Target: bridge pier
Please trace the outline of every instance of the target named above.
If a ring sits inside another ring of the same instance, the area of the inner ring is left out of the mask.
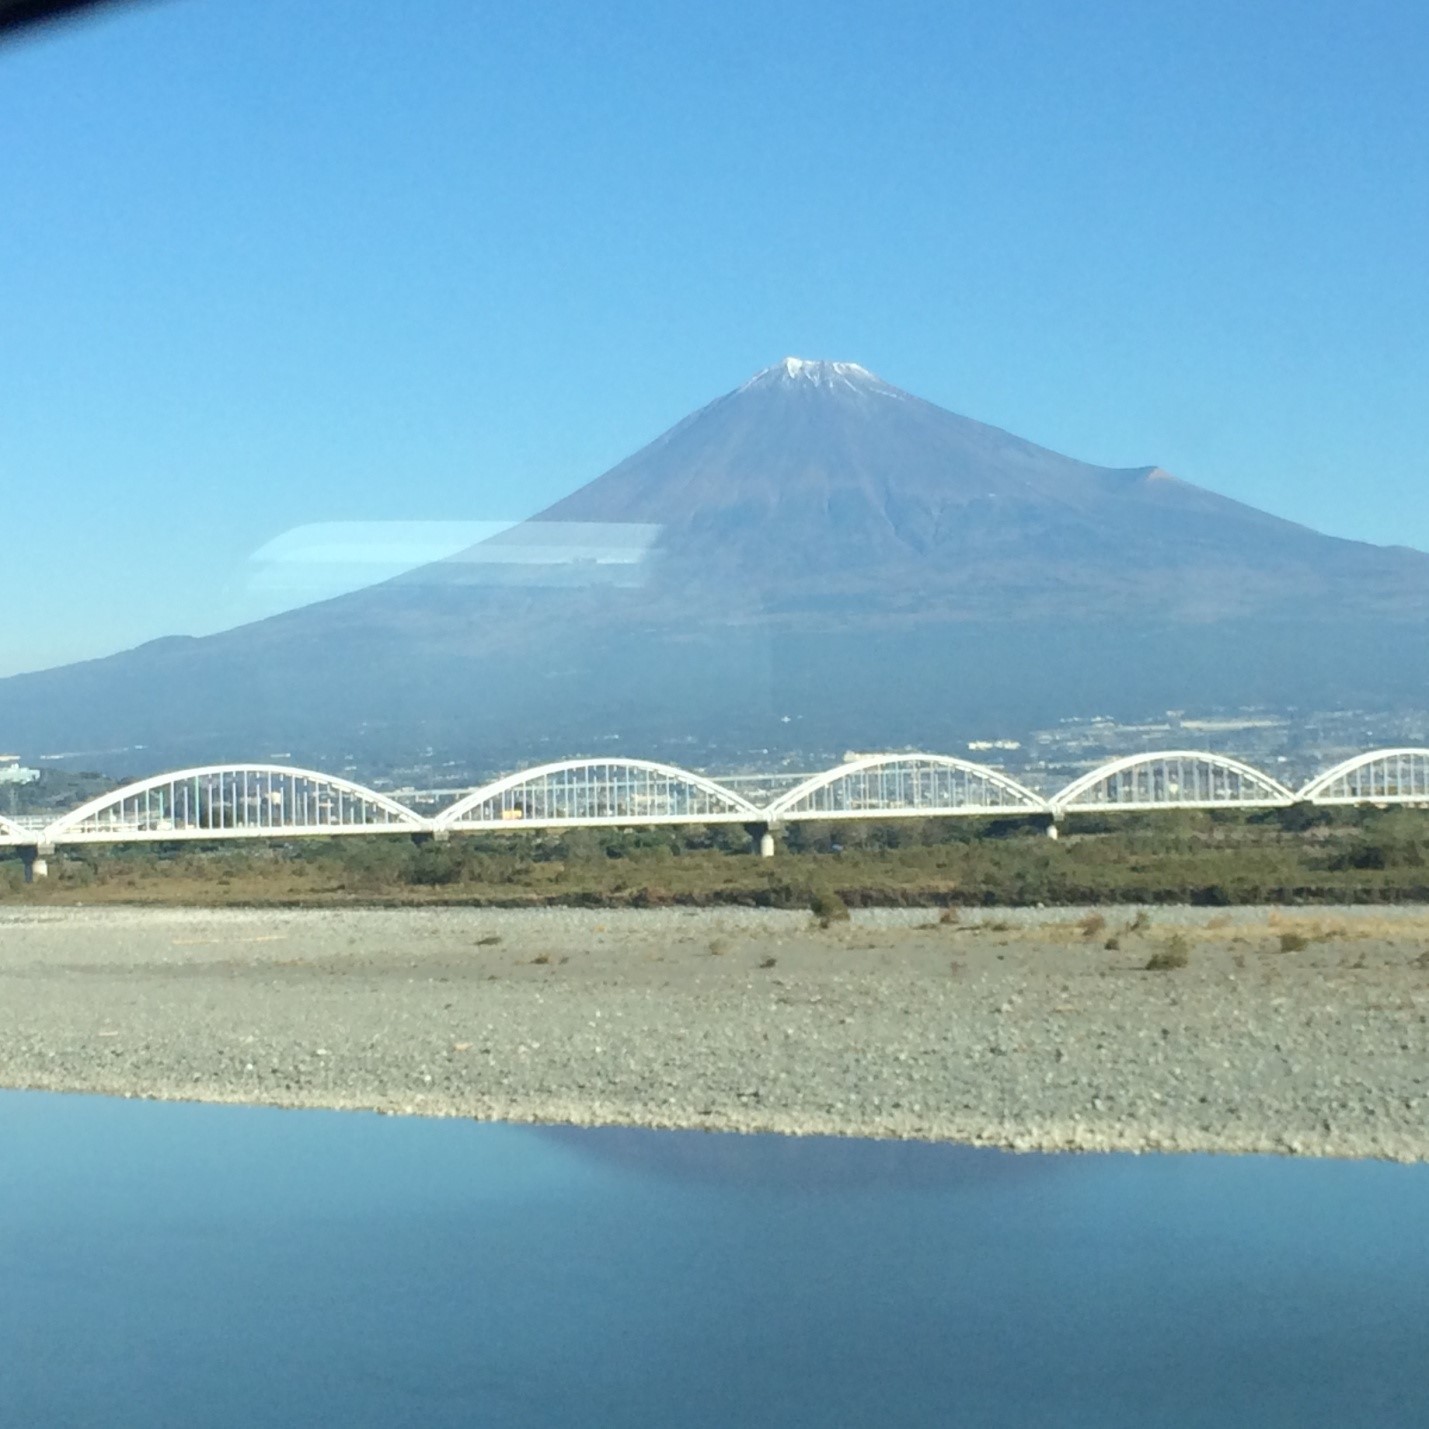
[[[1055,816],[1053,816],[1047,826],[1045,831],[1047,838],[1055,840],[1059,838],[1059,827]]]
[[[48,877],[48,860],[55,852],[54,846],[46,843],[21,847],[20,851],[23,868],[24,883],[30,883]]]
[[[764,823],[751,823],[744,826],[751,839],[751,852],[761,857],[774,857],[776,845],[772,826]]]

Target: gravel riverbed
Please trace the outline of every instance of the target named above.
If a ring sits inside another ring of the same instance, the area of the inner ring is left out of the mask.
[[[870,910],[823,930],[807,914],[756,910],[226,910],[0,909],[0,1085],[175,1099],[354,1108],[487,1119],[945,1139],[1026,1149],[1173,1149],[1429,1159],[1429,911],[1422,908],[1278,910],[977,910],[948,925],[927,910]],[[1156,951],[1185,954],[1184,968],[1146,971]]]

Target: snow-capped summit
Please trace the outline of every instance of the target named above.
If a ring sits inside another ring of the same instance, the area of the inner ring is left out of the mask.
[[[777,363],[762,370],[744,384],[742,390],[775,384],[805,384],[829,389],[841,387],[857,390],[886,389],[887,384],[858,363],[821,360],[812,360],[789,356]]]

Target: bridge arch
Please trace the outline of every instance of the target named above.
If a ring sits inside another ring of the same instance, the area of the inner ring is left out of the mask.
[[[1023,812],[1048,812],[1048,804],[1038,795],[1001,771],[950,756],[922,753],[864,755],[808,779],[773,802],[765,812],[771,821],[909,816],[984,815]]]
[[[1429,748],[1406,747],[1370,751],[1348,759],[1317,776],[1299,791],[1298,798],[1320,804],[1393,803],[1429,803]]]
[[[1081,810],[1154,810],[1184,808],[1271,807],[1295,803],[1296,795],[1276,779],[1234,758],[1208,752],[1175,750],[1132,755],[1113,760],[1084,774],[1053,797],[1051,803],[1058,813]]]
[[[762,812],[737,793],[708,778],[674,766],[638,759],[595,758],[563,761],[521,770],[481,787],[439,813],[432,822],[437,829],[604,826],[761,821]]]
[[[27,835],[25,830],[19,825],[8,819],[4,815],[0,815],[0,845],[14,844],[24,842],[34,842],[34,834]]]
[[[392,798],[348,780],[310,770],[267,764],[231,764],[194,768],[153,776],[94,798],[52,823],[41,836],[46,842],[105,841],[115,842],[280,836],[285,832],[308,834],[339,834],[427,828],[427,821]]]

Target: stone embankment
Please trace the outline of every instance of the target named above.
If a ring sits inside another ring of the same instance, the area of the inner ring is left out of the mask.
[[[0,910],[0,1085],[211,1101],[337,1107],[496,1119],[947,1139],[1020,1148],[1227,1150],[1429,1160],[1429,913],[1419,909],[1211,910],[984,911],[947,925],[925,910],[870,911],[823,930],[807,914],[760,911],[394,910],[312,911]],[[1179,968],[1145,971],[1155,953]]]

